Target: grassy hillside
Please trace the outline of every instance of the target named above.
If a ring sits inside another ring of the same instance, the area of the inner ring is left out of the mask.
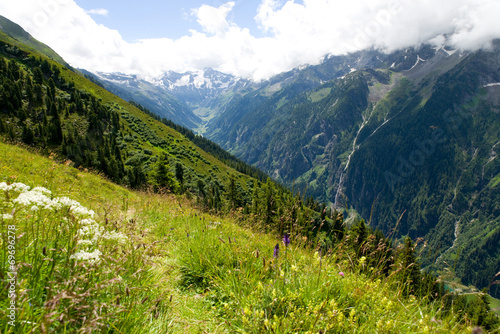
[[[18,42],[34,51],[38,52],[45,55],[50,58],[66,66],[68,66],[66,62],[54,51],[51,48],[35,39],[21,27],[11,21],[0,15],[0,29],[14,41]]]
[[[238,219],[213,216],[195,210],[186,198],[127,190],[99,177],[33,154],[21,148],[0,143],[0,219],[2,223],[2,279],[5,285],[10,269],[17,271],[17,294],[16,327],[9,326],[8,289],[2,289],[0,315],[3,333],[55,332],[136,333],[193,333],[202,331],[216,333],[242,332],[263,333],[317,332],[384,333],[470,333],[472,317],[465,316],[441,300],[429,303],[428,299],[406,294],[397,273],[388,276],[372,274],[378,270],[365,255],[359,258],[347,243],[340,243],[325,254],[307,246],[307,239],[292,234],[286,245],[280,236],[252,231],[235,223]],[[7,245],[13,246],[16,267],[9,268],[6,260],[9,256]],[[14,231],[15,243],[9,243],[9,231]],[[32,188],[21,192],[22,184]]]
[[[214,196],[214,187],[207,189],[216,183],[222,202],[227,187],[233,182],[237,185],[238,194],[247,205],[252,190],[248,188],[254,181],[250,174],[255,174],[254,170],[242,163],[233,164],[235,168],[248,174],[243,174],[230,167],[219,158],[201,149],[188,138],[161,122],[76,73],[0,33],[0,95],[0,132],[9,140],[40,148],[48,155],[53,153],[60,159],[68,159],[76,167],[98,170],[114,181],[132,187],[144,187],[153,186],[175,192],[203,193],[203,199]],[[160,156],[166,164],[166,172],[176,176],[160,185],[155,171],[159,166]],[[211,145],[204,145],[209,150]]]

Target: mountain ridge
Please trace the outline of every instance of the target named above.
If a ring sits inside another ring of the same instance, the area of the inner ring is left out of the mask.
[[[500,81],[494,50],[468,52],[424,45],[419,48],[410,48],[385,54],[372,49],[345,56],[329,56],[320,64],[290,71],[232,93],[216,108],[217,112],[204,127],[204,135],[245,161],[269,173],[274,179],[299,189],[307,189],[307,193],[322,201],[332,202],[338,208],[350,205],[374,227],[401,237],[423,238],[428,248],[423,248],[424,264],[438,273],[462,252],[464,260],[456,266],[458,275],[465,283],[485,287],[500,269],[500,259],[493,245],[500,230],[497,209],[498,162],[494,145],[500,140],[493,130],[497,123],[498,97],[495,84]],[[471,103],[481,110],[470,113],[470,117],[462,117],[457,111],[467,107]],[[481,206],[475,198],[481,194],[484,216],[473,215]],[[398,173],[400,166],[408,167],[410,160],[419,165]],[[456,202],[453,207],[462,207],[459,211],[448,212],[445,207]],[[468,267],[482,273],[482,278],[472,277]],[[472,169],[477,170],[484,180],[474,181]],[[434,140],[436,148],[425,150],[429,139]],[[484,243],[474,245],[469,241],[474,235]],[[437,143],[444,136],[441,132],[452,131],[445,136],[452,141]],[[452,125],[459,120],[462,126],[457,133]],[[476,159],[482,162],[481,168],[473,166]],[[499,294],[497,287],[491,286],[493,293]],[[500,43],[496,40],[492,46],[498,49]],[[484,129],[488,134],[484,138],[480,135]],[[438,254],[432,261],[430,253]],[[469,186],[461,186],[466,179]],[[486,200],[486,192],[493,200]],[[472,203],[468,210],[466,202]]]

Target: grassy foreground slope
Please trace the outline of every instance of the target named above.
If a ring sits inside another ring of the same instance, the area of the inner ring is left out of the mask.
[[[97,176],[63,165],[20,148],[0,143],[0,218],[2,233],[1,264],[0,321],[2,333],[71,333],[78,332],[109,333],[225,333],[240,332],[263,333],[319,332],[332,333],[471,333],[470,320],[452,308],[446,313],[440,302],[430,303],[410,295],[406,298],[394,276],[374,278],[364,256],[358,259],[341,243],[324,255],[304,246],[305,240],[292,237],[287,247],[278,235],[256,233],[236,223],[237,217],[221,218],[197,211],[187,198],[129,191]],[[9,325],[8,272],[13,269],[17,272],[15,327]],[[15,268],[7,267],[9,226],[15,226]],[[22,184],[30,186],[30,191],[21,192]]]

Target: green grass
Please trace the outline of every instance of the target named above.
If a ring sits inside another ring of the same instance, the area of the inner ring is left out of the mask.
[[[320,101],[329,95],[331,91],[331,87],[327,87],[313,92],[309,95],[311,102],[315,103]]]
[[[500,175],[498,175],[492,179],[488,185],[488,187],[493,188],[497,186],[499,183],[500,185]]]
[[[133,192],[115,185],[96,175],[80,171],[36,155],[21,148],[0,143],[0,182],[15,180],[33,187],[42,186],[51,190],[53,198],[67,196],[95,211],[94,221],[107,233],[114,231],[126,235],[126,241],[121,243],[101,237],[93,247],[102,251],[100,262],[76,261],[70,257],[79,249],[78,240],[86,239],[76,232],[83,227],[82,219],[70,210],[49,211],[41,208],[37,212],[17,204],[13,220],[2,220],[2,236],[7,225],[16,225],[19,296],[15,331],[2,321],[1,333],[57,332],[68,333],[90,331],[97,333],[196,333],[200,332],[221,333],[243,332],[248,333],[333,332],[366,333],[468,333],[471,329],[457,323],[453,315],[441,318],[439,305],[430,305],[420,299],[403,297],[397,290],[397,283],[390,277],[373,278],[363,260],[354,260],[343,243],[327,254],[321,255],[307,246],[315,241],[293,236],[289,247],[285,247],[279,236],[259,233],[243,227],[239,217],[216,217],[200,212],[185,198]],[[11,192],[10,199],[2,195],[0,205],[1,214],[11,213],[12,199],[18,196]],[[8,299],[2,290],[0,318],[5,318]],[[280,247],[279,258],[273,257],[273,249],[277,243]],[[6,241],[2,238],[2,256],[6,255]],[[5,278],[6,268],[2,265],[2,273]]]
[[[490,305],[491,309],[496,313],[499,315],[500,315],[500,300],[492,297],[491,296],[489,297]]]
[[[137,149],[150,149],[155,157],[165,150],[173,159],[181,162],[185,167],[190,168],[199,175],[206,176],[209,169],[215,170],[214,175],[224,184],[229,183],[230,176],[241,180],[240,184],[243,189],[247,189],[247,182],[252,178],[237,171],[201,149],[179,132],[152,118],[134,106],[87,79],[79,73],[68,69],[60,63],[56,63],[44,54],[39,52],[39,50],[23,44],[0,31],[0,41],[10,44],[31,56],[48,61],[50,65],[59,68],[60,76],[67,82],[73,82],[78,90],[95,96],[101,103],[117,112],[120,116],[120,123],[123,128],[122,134],[126,135],[130,133],[134,138],[132,147],[127,147],[126,151]],[[17,59],[21,64],[23,60]]]

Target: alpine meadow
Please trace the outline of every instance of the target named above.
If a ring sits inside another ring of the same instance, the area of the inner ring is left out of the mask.
[[[425,44],[389,52],[370,49],[339,55],[326,55],[318,64],[302,66],[258,81],[208,68],[148,76],[76,68],[17,24],[0,15],[0,333],[402,333],[500,333],[500,159],[500,40],[493,41],[490,49],[464,51]]]

